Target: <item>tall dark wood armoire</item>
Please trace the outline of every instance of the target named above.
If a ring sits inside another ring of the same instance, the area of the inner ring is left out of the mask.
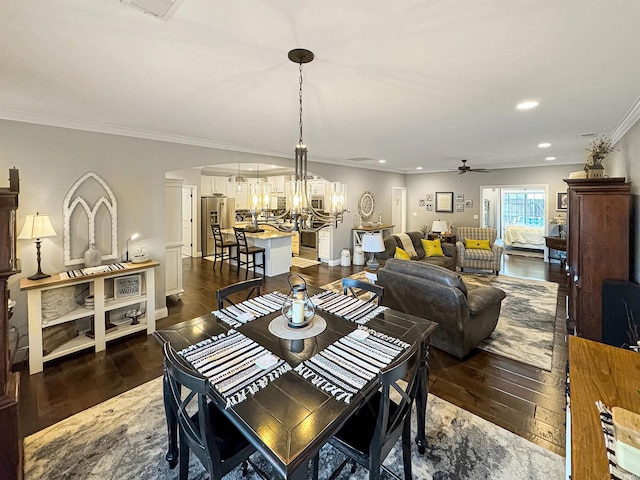
[[[0,479],[22,479],[22,446],[18,424],[18,398],[19,374],[11,371],[8,340],[8,317],[9,319],[7,280],[10,276],[18,273],[16,258],[16,210],[18,206],[19,182],[18,169],[10,169],[9,188],[0,188],[0,329]]]
[[[568,179],[564,180],[568,185],[568,225],[567,248],[568,292],[568,326],[576,335],[596,341],[602,341],[602,288],[604,280],[629,280],[630,183],[625,183],[625,178],[601,178],[599,179]]]

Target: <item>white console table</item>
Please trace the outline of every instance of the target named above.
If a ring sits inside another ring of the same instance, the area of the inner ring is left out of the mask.
[[[145,329],[149,335],[155,331],[155,291],[154,268],[160,264],[154,260],[139,264],[127,263],[124,269],[93,274],[72,278],[65,278],[65,274],[54,274],[49,278],[33,281],[26,278],[20,280],[20,288],[27,291],[28,301],[29,360],[30,374],[41,373],[45,362],[88,348],[94,348],[96,352],[105,350],[107,342]],[[94,296],[94,305],[91,309],[79,304],[73,311],[51,320],[43,319],[42,302],[42,295],[44,291],[85,284],[89,293]],[[85,318],[92,319],[93,329],[93,339],[82,332],[47,354],[43,356],[43,331],[50,327]],[[109,312],[137,305],[147,313],[139,319],[139,323],[132,325],[130,320],[118,324],[116,330],[105,332],[105,321]],[[114,279],[128,276],[140,273],[141,281],[139,294],[114,299]]]

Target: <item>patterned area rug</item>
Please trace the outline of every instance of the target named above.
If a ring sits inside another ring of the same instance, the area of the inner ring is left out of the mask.
[[[292,266],[299,268],[305,268],[316,265],[320,264],[321,262],[314,260],[304,258],[300,257],[292,257]]]
[[[500,316],[496,328],[490,337],[481,344],[478,348],[530,365],[550,371],[552,366],[552,359],[557,301],[558,284],[550,282],[500,275],[461,274],[469,290],[482,286],[490,285],[504,290],[507,296],[502,303]]]
[[[508,296],[503,300],[498,325],[493,333],[479,348],[532,366],[550,371],[552,366],[552,359],[558,285],[550,282],[501,275],[497,277],[492,274],[462,274],[463,279],[469,290],[482,286],[491,285],[504,290]],[[342,292],[341,279],[320,287],[333,291]],[[365,272],[360,272],[349,277],[366,281]]]
[[[162,397],[162,384],[159,378],[60,422],[24,439],[25,480],[80,479],[105,480],[143,480],[147,479],[172,480],[177,478],[178,470],[169,470],[165,459],[167,434]],[[564,478],[564,459],[520,437],[436,397],[429,395],[427,418],[427,434],[428,448],[424,457],[418,454],[415,445],[412,446],[413,477],[422,480],[548,480]],[[324,478],[345,458],[328,445],[321,450],[321,465],[320,478]],[[399,442],[386,459],[385,463],[392,471],[402,474],[401,450]],[[204,480],[207,476],[198,460],[191,455],[189,479]],[[226,476],[224,480],[255,480],[259,478],[249,467],[249,476],[243,478],[239,467]],[[339,477],[354,480],[368,479],[368,472],[360,467],[349,477],[348,466]],[[268,472],[272,470],[258,453],[251,458]],[[392,478],[383,472],[382,479]]]

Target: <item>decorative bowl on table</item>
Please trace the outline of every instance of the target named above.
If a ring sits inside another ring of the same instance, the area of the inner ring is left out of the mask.
[[[147,262],[150,258],[149,254],[145,253],[146,254],[140,254],[132,256],[131,259],[132,263],[142,263]]]

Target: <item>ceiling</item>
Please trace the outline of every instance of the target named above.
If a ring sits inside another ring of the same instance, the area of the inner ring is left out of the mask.
[[[0,9],[0,118],[291,157],[298,138],[298,66],[286,58],[291,48],[306,48],[315,52],[315,60],[304,67],[304,138],[311,160],[406,173],[444,171],[457,168],[464,157],[472,168],[500,168],[548,165],[544,157],[556,156],[555,164],[583,163],[588,133],[620,135],[640,108],[640,62],[636,61],[640,43],[640,3],[636,0],[458,0],[403,0],[397,3],[386,0],[277,0],[185,0],[167,21],[159,20],[116,0],[1,0]],[[536,99],[540,106],[530,111],[516,111],[517,102]],[[548,149],[537,148],[540,142],[552,143]]]

